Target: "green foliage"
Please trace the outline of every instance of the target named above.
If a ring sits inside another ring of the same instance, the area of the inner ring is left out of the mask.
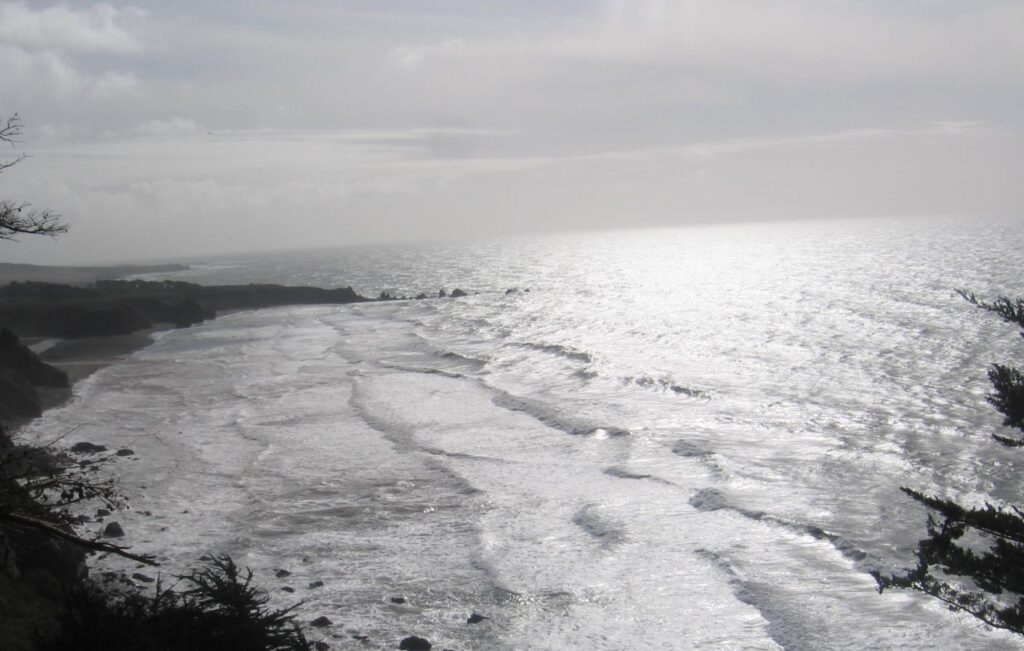
[[[927,525],[927,537],[919,541],[916,552],[917,566],[901,575],[875,575],[880,591],[891,587],[917,590],[938,598],[954,609],[966,612],[994,627],[1024,635],[1024,512],[1017,506],[998,507],[988,504],[981,508],[967,508],[953,501],[932,497],[904,487],[904,492],[930,510]],[[988,374],[995,391],[986,398],[1005,417],[1003,425],[1024,431],[1024,376],[1014,367],[994,364]],[[957,289],[960,295],[971,303],[996,314],[1024,329],[1024,300],[1001,297],[992,303],[977,299],[973,293]],[[1024,446],[1024,437],[994,434],[993,439],[1012,448]]]
[[[158,581],[153,597],[148,597],[135,592],[118,595],[109,593],[94,585],[84,586],[69,596],[59,636],[39,643],[40,651],[72,649],[83,651],[134,651],[143,649],[157,651],[307,651],[312,648],[296,624],[290,609],[267,609],[267,597],[253,586],[251,569],[241,570],[228,555],[214,557],[207,566],[177,578],[191,587],[179,591],[164,587]]]

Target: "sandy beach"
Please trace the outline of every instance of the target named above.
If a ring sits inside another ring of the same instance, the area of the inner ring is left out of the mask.
[[[43,351],[40,355],[42,360],[59,368],[67,373],[72,384],[84,379],[103,368],[126,358],[136,351],[152,343],[151,334],[159,329],[153,328],[124,335],[62,340]]]

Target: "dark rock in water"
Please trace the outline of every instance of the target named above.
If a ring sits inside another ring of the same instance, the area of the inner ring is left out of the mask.
[[[417,300],[422,300],[427,298],[426,294],[424,293],[420,293],[415,296],[416,301]]]
[[[402,651],[429,651],[432,647],[431,643],[426,639],[415,636],[410,636],[405,638],[400,642],[399,649]]]
[[[276,578],[283,578],[291,575],[291,572],[287,570],[283,569],[278,569],[275,573]]]
[[[123,529],[119,523],[115,522],[109,522],[104,529],[103,534],[104,537],[122,537],[126,534]]]
[[[134,451],[128,448],[123,448],[116,451],[116,456],[124,457],[134,455]]]
[[[468,617],[467,622],[469,624],[476,624],[489,618],[474,612]]]
[[[314,645],[315,651],[328,651],[331,646],[326,643],[321,641],[317,641]]]
[[[334,623],[325,616],[321,616],[310,622],[310,626],[321,628],[330,626]]]
[[[395,597],[391,597],[390,600],[392,603],[399,604],[404,604],[406,601],[405,597],[397,596]]]
[[[361,642],[365,642],[369,640],[369,637],[365,635],[357,634],[352,634],[352,638],[356,640]]]
[[[438,294],[438,298],[443,298],[447,297],[447,293],[443,288],[439,290]]]
[[[281,588],[281,590],[287,593],[294,593],[295,589],[291,587],[285,586]]]
[[[91,443],[89,442],[80,442],[75,444],[71,448],[72,452],[88,454],[93,454],[107,450],[106,446]]]
[[[153,578],[141,573],[134,573],[131,578],[145,583],[151,583],[155,581]]]
[[[317,580],[310,583],[309,583],[308,587],[311,589],[319,588],[324,586],[324,582],[322,581]]]
[[[452,291],[450,297],[454,298],[458,298],[467,296],[467,293],[462,290],[458,288],[457,288]]]
[[[706,488],[698,491],[690,498],[689,504],[701,511],[705,512],[719,510],[728,506],[728,500],[724,493],[717,489],[713,488]]]

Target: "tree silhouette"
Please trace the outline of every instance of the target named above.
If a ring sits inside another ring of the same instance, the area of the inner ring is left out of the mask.
[[[996,506],[986,503],[983,508],[967,508],[952,500],[935,498],[904,487],[903,492],[930,509],[927,524],[927,538],[920,540],[916,552],[918,565],[901,575],[875,575],[880,592],[889,587],[918,590],[937,598],[956,610],[964,611],[994,627],[1024,635],[1024,511],[1017,505]],[[1024,445],[1024,374],[1012,367],[993,363],[988,375],[995,391],[986,398],[1004,417],[1003,425],[1021,430],[1012,436],[993,434],[993,439],[1003,445],[1016,448]],[[964,290],[956,290],[965,300],[1021,327],[1024,337],[1024,300],[1001,297],[991,304]]]
[[[29,203],[6,200],[0,200],[0,240],[14,240],[21,235],[44,235],[53,237],[68,231],[68,224],[57,214],[48,210],[35,210]],[[17,113],[0,123],[0,141],[14,147],[23,132],[23,125]],[[21,154],[10,160],[0,162],[0,173],[18,164],[26,158],[26,154]]]

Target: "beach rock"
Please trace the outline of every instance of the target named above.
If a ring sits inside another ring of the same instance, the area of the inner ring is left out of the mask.
[[[438,294],[438,298],[445,298],[447,297],[447,293],[443,288],[439,290]]]
[[[287,570],[283,569],[279,569],[275,571],[275,578],[284,578],[290,576],[291,572]]]
[[[467,293],[460,289],[456,287],[451,293],[450,297],[454,298],[458,298],[467,296]]]
[[[331,646],[326,643],[321,641],[317,641],[314,645],[315,651],[328,651]]]
[[[325,616],[321,616],[310,622],[310,626],[321,628],[330,626],[334,623]]]
[[[71,451],[76,453],[91,454],[102,452],[108,450],[105,446],[84,441],[75,444],[71,447]]]
[[[507,288],[505,292],[506,295],[514,294],[519,292],[519,289],[515,287],[511,287],[513,288]]]
[[[291,587],[287,586],[285,586],[281,588],[281,590],[287,593],[294,593],[295,589]]]
[[[476,624],[485,620],[489,618],[474,612],[468,617],[467,622],[469,624]]]
[[[410,636],[405,638],[400,642],[399,649],[402,651],[430,651],[432,644],[426,639],[415,636]]]
[[[111,515],[111,511],[107,509],[102,508],[98,508],[96,512],[95,517],[105,517]]]
[[[420,293],[415,296],[416,301],[417,300],[422,300],[427,298],[426,294],[424,293]]]
[[[400,596],[395,596],[397,597],[391,597],[390,600],[393,603],[398,604],[402,604],[406,603],[406,599],[405,598]]]
[[[128,448],[123,448],[116,451],[116,456],[123,457],[134,455],[134,451]]]
[[[104,537],[123,537],[125,534],[124,530],[118,522],[114,521],[108,523],[104,529],[103,534]]]
[[[144,574],[140,573],[134,573],[131,578],[140,581],[144,583],[151,583],[155,581],[155,579]]]
[[[323,581],[321,581],[317,580],[310,583],[309,582],[308,588],[310,589],[314,589],[319,588],[324,586],[324,585]]]

